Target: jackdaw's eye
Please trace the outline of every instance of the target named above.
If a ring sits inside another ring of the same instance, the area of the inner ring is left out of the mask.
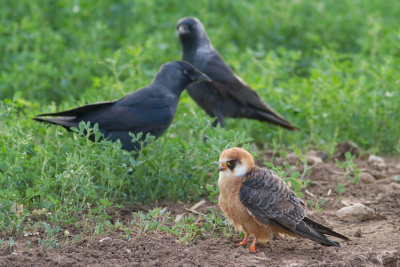
[[[188,75],[189,74],[189,70],[185,69],[184,68],[183,73],[184,75]]]

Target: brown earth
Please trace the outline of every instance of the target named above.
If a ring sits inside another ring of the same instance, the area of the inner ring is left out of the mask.
[[[319,163],[306,178],[312,181],[303,193],[303,199],[317,201],[322,198],[328,201],[321,205],[323,211],[318,211],[311,207],[309,213],[311,217],[332,227],[337,231],[351,238],[349,242],[340,241],[341,248],[321,246],[307,239],[290,239],[278,237],[266,244],[257,244],[257,253],[251,254],[247,248],[235,246],[241,239],[236,232],[231,238],[215,237],[194,240],[194,243],[182,245],[177,242],[177,237],[161,232],[139,235],[133,235],[129,241],[116,232],[105,236],[97,236],[89,235],[80,240],[45,252],[37,246],[27,247],[27,241],[34,243],[37,238],[33,236],[17,238],[12,249],[2,246],[0,250],[0,266],[400,266],[400,184],[393,184],[392,177],[400,172],[398,158],[385,158],[386,166],[382,164],[371,164],[364,160],[357,160],[358,168],[373,175],[375,179],[372,184],[362,182],[347,185],[347,190],[342,196],[343,201],[339,201],[339,195],[335,190],[338,184],[348,182],[341,171],[332,161]],[[373,217],[361,222],[343,222],[336,215],[336,211],[344,205],[360,202],[376,211]],[[126,207],[126,209],[110,211],[114,220],[129,221],[132,217],[132,211],[143,210],[151,207]],[[154,206],[167,207],[172,216],[184,213],[194,203],[160,204]],[[282,164],[282,159],[272,157],[271,153],[265,153],[266,160]],[[212,204],[208,202],[198,210],[205,214]],[[9,239],[1,235],[5,240]]]

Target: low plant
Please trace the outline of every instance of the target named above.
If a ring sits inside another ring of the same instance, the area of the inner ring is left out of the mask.
[[[220,214],[219,210],[211,208],[207,214],[195,213],[183,213],[174,218],[170,214],[166,208],[156,208],[145,213],[143,212],[137,212],[133,213],[132,219],[128,227],[125,228],[125,233],[129,233],[129,237],[134,234],[139,235],[150,233],[164,232],[177,237],[181,244],[191,243],[198,238],[203,239],[210,236],[219,236],[230,237],[232,234],[232,227]]]
[[[31,216],[33,211],[44,210],[40,217],[59,227],[77,222],[82,215],[92,220],[107,220],[105,209],[128,202],[134,203],[151,202],[165,197],[173,201],[180,199],[190,199],[195,200],[207,192],[206,185],[215,183],[217,160],[222,150],[228,147],[240,145],[252,140],[245,133],[217,128],[213,129],[209,120],[203,113],[198,114],[191,108],[178,122],[173,124],[165,135],[156,140],[148,135],[144,141],[146,145],[140,153],[121,150],[121,144],[102,139],[97,125],[82,122],[70,133],[59,127],[34,124],[32,129],[29,123],[15,126],[12,114],[16,112],[16,101],[0,106],[4,119],[2,123],[0,145],[0,157],[4,159],[0,165],[0,204],[2,208],[0,212],[0,230],[18,233],[24,229],[24,218]],[[132,140],[142,139],[140,135],[135,135]],[[184,130],[186,134],[175,134]],[[96,142],[90,141],[93,135]],[[33,131],[40,133],[33,136]],[[15,208],[22,206],[21,210]]]
[[[349,180],[343,184],[341,184],[341,183],[337,185],[336,192],[339,193],[339,197],[338,201],[342,200],[342,194],[346,192],[346,187],[350,184],[356,184],[360,181],[359,175],[361,172],[361,170],[357,168],[357,164],[354,161],[355,156],[351,154],[348,150],[345,154],[345,160],[342,164],[337,158],[336,160],[336,164],[341,170],[344,176],[344,177]]]
[[[345,154],[345,160],[342,164],[337,158],[336,160],[336,164],[342,171],[345,177],[345,178],[349,179],[349,182],[345,184],[351,183],[356,184],[360,181],[359,174],[361,173],[361,169],[357,169],[357,165],[358,164],[354,163],[355,156],[353,155],[348,151]]]

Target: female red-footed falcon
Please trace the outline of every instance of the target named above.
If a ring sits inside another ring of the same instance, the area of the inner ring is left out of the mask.
[[[237,230],[246,232],[244,240],[237,245],[246,245],[249,236],[254,236],[254,240],[250,248],[250,252],[256,252],[255,245],[257,241],[265,242],[271,239],[274,234],[287,235],[292,237],[301,236],[312,240],[320,244],[327,246],[335,246],[340,247],[340,244],[332,240],[328,239],[325,235],[331,235],[346,240],[350,239],[306,217],[305,204],[287,185],[281,178],[276,175],[273,171],[256,167],[253,159],[250,153],[243,149],[239,148],[231,148],[222,152],[219,161],[219,177],[218,184],[220,191],[219,200],[219,204],[224,214],[233,224]]]

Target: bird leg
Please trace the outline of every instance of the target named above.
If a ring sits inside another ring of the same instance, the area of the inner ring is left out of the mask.
[[[243,241],[239,242],[241,243],[236,244],[236,246],[245,246],[247,243],[249,235],[246,233],[244,238]]]
[[[218,124],[219,123],[222,129],[223,127],[224,129],[224,117],[221,115],[215,115],[216,119],[212,124],[212,127],[215,128]]]
[[[219,122],[218,117],[212,124],[213,129],[214,128],[218,125]]]
[[[251,251],[249,252],[255,253],[256,251],[256,238],[254,238],[254,240],[252,244],[249,249]]]

